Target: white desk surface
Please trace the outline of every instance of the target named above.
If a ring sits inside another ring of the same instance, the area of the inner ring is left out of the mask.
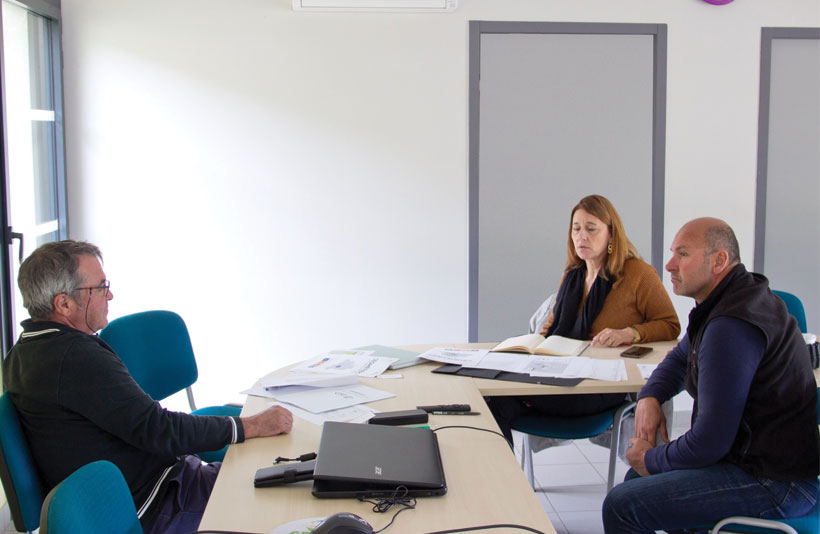
[[[676,340],[667,342],[641,343],[640,346],[651,346],[654,351],[638,359],[619,357],[620,353],[628,347],[619,347],[611,348],[590,346],[583,352],[582,356],[595,358],[608,359],[620,358],[624,360],[628,377],[626,381],[614,382],[586,379],[574,387],[552,386],[528,383],[486,379],[471,378],[483,396],[538,395],[551,395],[566,394],[638,392],[645,383],[636,364],[658,364],[676,344]],[[406,346],[401,348],[422,352],[436,346],[453,347],[492,348],[497,343],[444,343]]]
[[[465,429],[443,429],[437,433],[448,487],[447,495],[419,499],[416,509],[402,512],[385,534],[410,534],[488,524],[511,523],[525,525],[550,534],[555,531],[504,439],[489,433]],[[251,440],[230,446],[199,529],[238,530],[265,534],[281,524],[301,518],[326,516],[339,511],[352,512],[363,517],[378,531],[392,519],[395,508],[386,514],[377,514],[371,511],[371,505],[351,499],[318,499],[311,496],[311,481],[281,487],[254,489],[252,481],[256,469],[270,465],[277,456],[293,457],[316,450],[321,431],[320,427],[296,418],[292,434]],[[360,379],[362,383],[395,393],[396,397],[371,404],[373,408],[383,411],[411,409],[418,405],[469,403],[481,416],[430,416],[429,424],[433,429],[448,425],[467,425],[496,430],[497,426],[482,396],[632,392],[637,392],[644,383],[637,367],[639,363],[659,363],[676,342],[647,343],[656,350],[641,359],[625,359],[628,381],[612,382],[585,380],[573,388],[432,374],[431,370],[440,365],[434,362],[399,370],[404,378],[396,380]],[[624,348],[589,347],[582,355],[599,358],[616,358]],[[495,344],[440,343],[402,347],[421,352],[435,346],[489,348]],[[249,396],[242,415],[255,413],[267,407],[267,399]],[[820,370],[814,370],[815,377],[820,387]]]
[[[521,524],[551,534],[555,531],[505,440],[500,436],[470,429],[443,429],[437,432],[448,489],[445,496],[420,498],[416,509],[402,512],[385,534],[412,534],[479,525],[507,523]],[[290,435],[256,439],[229,448],[199,529],[238,530],[265,534],[278,525],[300,518],[319,517],[342,511],[354,513],[364,518],[378,531],[390,521],[396,508],[385,514],[374,513],[370,504],[351,499],[316,499],[311,494],[311,481],[286,486],[255,489],[252,482],[256,469],[270,465],[277,456],[293,457],[316,450],[321,431],[320,427],[296,418]],[[473,380],[430,373],[433,363],[399,370],[405,378],[392,380],[362,378],[361,383],[396,393],[397,397],[369,404],[374,408],[383,411],[412,409],[421,404],[446,404],[469,403],[481,416],[430,416],[429,424],[432,429],[449,425],[466,425],[499,430]],[[249,396],[242,415],[255,413],[267,406],[266,399]]]

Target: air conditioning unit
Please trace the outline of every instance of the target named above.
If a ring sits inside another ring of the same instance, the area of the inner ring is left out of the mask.
[[[455,11],[459,0],[293,0],[293,10],[299,11],[344,12],[394,12],[443,13]]]

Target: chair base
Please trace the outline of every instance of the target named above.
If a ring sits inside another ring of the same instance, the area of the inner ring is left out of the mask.
[[[535,430],[531,425],[526,425],[530,433],[525,432],[522,447],[521,465],[534,492],[540,490],[535,486],[532,448],[530,442],[530,435],[534,434],[544,437],[571,439],[582,439],[596,435],[607,428],[600,429],[601,413],[592,416],[573,418],[573,426],[580,428],[584,426],[585,421],[589,421],[591,430],[570,435],[564,432],[550,432],[548,428]],[[635,408],[636,402],[626,402],[616,409],[611,416],[612,426],[612,438],[610,446],[610,452],[607,481],[607,493],[611,490],[614,485],[615,468],[618,455],[618,446],[621,434],[621,427],[624,417]],[[528,418],[528,422],[533,422],[537,424],[538,417]],[[520,431],[513,422],[513,428]],[[544,417],[545,422],[548,417]]]

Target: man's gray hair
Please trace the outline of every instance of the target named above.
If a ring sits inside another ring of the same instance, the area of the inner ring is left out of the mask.
[[[91,256],[103,261],[100,249],[91,243],[66,240],[47,243],[36,249],[21,265],[18,276],[18,285],[23,298],[23,305],[28,311],[32,319],[39,320],[47,319],[54,311],[53,299],[61,293],[70,294],[85,282],[78,273],[79,260],[81,256]]]
[[[727,251],[728,255],[729,264],[740,262],[739,246],[735,235],[731,227],[727,224],[722,224],[709,227],[706,231],[704,237],[707,251],[710,254],[722,249]]]

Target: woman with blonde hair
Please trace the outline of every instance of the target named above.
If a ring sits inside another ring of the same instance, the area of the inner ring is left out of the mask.
[[[626,235],[621,219],[611,202],[601,195],[590,195],[582,199],[571,211],[567,245],[567,261],[552,313],[541,333],[545,335],[557,335],[577,339],[591,339],[593,345],[616,346],[634,343],[676,339],[680,331],[680,324],[670,299],[655,269],[643,261]],[[604,394],[600,395],[570,395],[491,398],[488,403],[505,436],[511,439],[510,423],[515,417],[528,413],[542,413],[547,415],[576,416],[592,414],[617,406],[624,401],[624,394]]]

